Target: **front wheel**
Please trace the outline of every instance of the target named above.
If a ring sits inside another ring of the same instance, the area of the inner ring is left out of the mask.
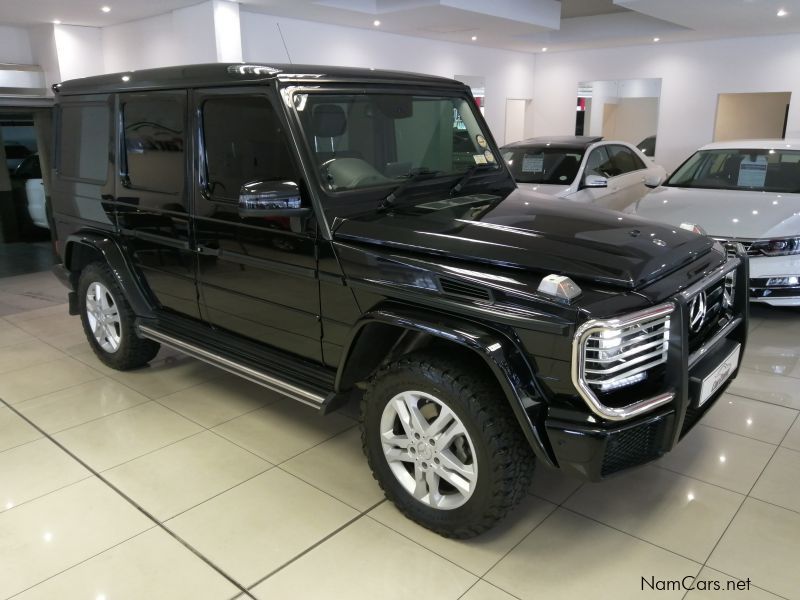
[[[458,538],[470,538],[490,528],[524,497],[532,475],[533,456],[504,396],[491,376],[478,366],[426,354],[409,355],[388,365],[376,374],[368,388],[362,404],[362,444],[373,473],[387,496],[406,516],[441,535]]]
[[[156,342],[138,337],[135,330],[135,315],[125,297],[122,289],[108,266],[102,263],[92,263],[82,271],[78,285],[79,312],[87,340],[98,358],[105,364],[117,370],[127,370],[144,366],[156,355],[160,347]]]

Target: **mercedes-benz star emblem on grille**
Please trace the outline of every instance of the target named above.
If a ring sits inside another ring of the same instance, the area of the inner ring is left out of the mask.
[[[690,331],[695,333],[701,330],[705,321],[707,309],[707,299],[705,290],[699,293],[690,301],[689,308],[689,325]]]

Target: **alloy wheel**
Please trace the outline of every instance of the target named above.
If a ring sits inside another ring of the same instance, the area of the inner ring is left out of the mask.
[[[102,283],[94,282],[89,285],[86,294],[86,313],[90,329],[100,347],[108,353],[114,353],[119,349],[121,341],[121,326],[119,310],[110,291]]]

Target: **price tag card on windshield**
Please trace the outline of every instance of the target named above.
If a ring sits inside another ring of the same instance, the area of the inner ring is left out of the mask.
[[[746,187],[763,188],[765,183],[768,163],[766,155],[757,155],[754,161],[747,157],[740,163],[739,174],[737,185],[740,187]]]
[[[529,173],[539,173],[544,171],[544,154],[532,155],[524,154],[522,162],[522,172]]]

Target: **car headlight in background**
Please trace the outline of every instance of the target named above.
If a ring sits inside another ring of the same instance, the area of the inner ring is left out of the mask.
[[[782,238],[778,239],[754,241],[750,247],[751,254],[759,253],[768,256],[782,256],[800,254],[800,238]]]

